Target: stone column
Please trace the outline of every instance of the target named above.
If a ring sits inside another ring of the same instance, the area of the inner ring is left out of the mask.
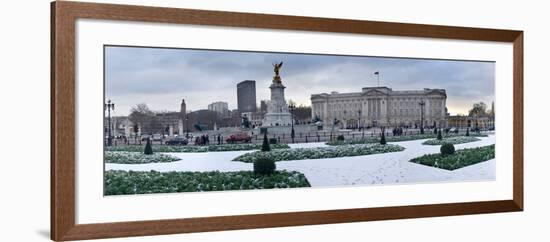
[[[125,136],[129,138],[131,134],[130,127],[131,129],[131,125],[129,125],[129,122],[126,122],[125,127],[124,125],[125,129]]]

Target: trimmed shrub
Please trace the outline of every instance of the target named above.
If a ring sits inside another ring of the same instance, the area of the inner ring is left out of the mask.
[[[436,128],[434,128],[434,132],[433,130],[434,134],[438,134],[438,129]]]
[[[151,141],[150,139],[147,139],[146,145],[144,150],[144,154],[147,155],[152,155],[153,153],[153,151]]]
[[[437,134],[437,140],[442,140],[442,133],[440,128]]]
[[[277,138],[270,138],[269,141],[270,144],[277,144],[278,142]]]
[[[385,132],[382,132],[380,142],[381,145],[386,145],[387,141],[386,143]]]
[[[440,151],[442,155],[451,155],[455,153],[455,149],[453,144],[447,143],[445,143],[441,146]]]
[[[337,138],[338,141],[344,141],[345,139],[344,135],[338,135]]]
[[[268,140],[267,135],[267,133],[264,133],[263,143],[262,144],[261,151],[266,152],[271,150]]]
[[[465,136],[470,136],[469,129],[470,128],[467,128]]]
[[[253,165],[254,173],[260,175],[271,175],[275,171],[276,167],[275,161],[272,159],[268,157],[263,157],[256,160]]]

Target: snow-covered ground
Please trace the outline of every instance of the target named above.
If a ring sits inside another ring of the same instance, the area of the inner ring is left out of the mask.
[[[439,153],[440,146],[421,145],[426,140],[416,140],[414,141],[392,142],[406,148],[405,151],[363,156],[323,159],[318,159],[291,161],[283,161],[277,162],[277,170],[295,170],[304,174],[312,186],[330,186],[376,184],[411,183],[418,183],[456,181],[495,180],[495,159],[483,162],[452,171],[430,167],[409,162],[410,159],[426,154]],[[232,151],[230,152],[186,153],[167,153],[182,158],[178,162],[165,163],[135,164],[106,164],[106,170],[123,170],[146,171],[154,170],[163,172],[170,171],[228,171],[253,170],[252,163],[235,162],[230,160],[240,155],[251,151]],[[462,149],[489,145],[495,143],[495,136],[491,135],[487,137],[480,137],[481,141],[455,145],[455,149]],[[306,147],[314,147],[327,146],[323,143],[308,143],[306,144],[290,144],[291,148]]]

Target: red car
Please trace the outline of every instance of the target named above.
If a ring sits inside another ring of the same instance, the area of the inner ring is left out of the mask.
[[[227,143],[238,143],[236,142],[250,143],[252,138],[251,136],[246,133],[239,133],[237,134],[233,134],[229,136],[226,140]]]

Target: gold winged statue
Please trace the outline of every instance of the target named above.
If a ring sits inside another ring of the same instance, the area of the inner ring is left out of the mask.
[[[275,76],[278,77],[279,77],[279,73],[281,68],[283,64],[283,62],[279,62],[281,63],[276,63],[272,64],[274,68]]]

